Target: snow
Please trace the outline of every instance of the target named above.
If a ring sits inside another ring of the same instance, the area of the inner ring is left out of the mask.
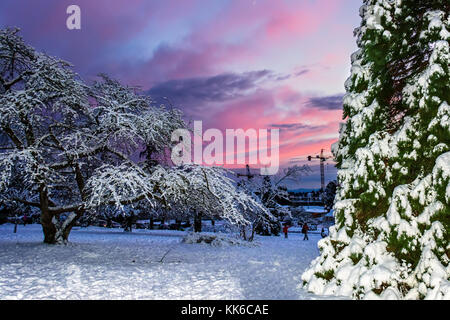
[[[200,243],[205,244],[209,244],[212,246],[257,246],[258,244],[254,242],[249,242],[226,234],[214,233],[204,234],[206,233],[198,233],[192,232],[183,237],[182,242],[184,243],[193,244]]]
[[[310,241],[302,241],[303,235],[289,234],[289,238],[279,237],[257,237],[255,245],[249,246],[230,245],[217,247],[206,244],[195,244],[181,243],[186,232],[163,230],[135,230],[131,233],[125,233],[120,229],[109,229],[97,227],[76,228],[72,231],[69,244],[56,246],[43,244],[41,225],[18,226],[18,233],[14,234],[12,224],[0,225],[0,299],[207,299],[261,299],[265,300],[278,299],[324,299],[305,291],[301,286],[301,274],[318,254],[317,243],[321,235],[311,234]]]
[[[311,213],[325,213],[327,212],[324,207],[320,206],[303,206],[303,208],[306,212]]]

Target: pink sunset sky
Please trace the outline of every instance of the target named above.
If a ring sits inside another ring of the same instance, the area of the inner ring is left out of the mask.
[[[359,13],[360,0],[104,0],[1,0],[0,5],[0,27],[15,26],[21,28],[24,39],[38,49],[72,62],[76,71],[88,82],[100,73],[106,73],[126,84],[139,86],[157,100],[166,97],[178,108],[182,109],[187,120],[202,120],[204,129],[213,128],[221,129],[280,128],[280,159],[285,166],[292,158],[318,154],[323,147],[329,153],[331,144],[337,141],[339,125],[342,121],[342,98],[344,91],[344,83],[350,72],[350,56],[356,49],[353,31],[360,23]],[[81,8],[82,30],[67,30],[66,25],[66,8],[74,3]],[[305,181],[305,187],[316,187],[320,185],[317,172]],[[335,178],[335,169],[327,169],[327,181]]]

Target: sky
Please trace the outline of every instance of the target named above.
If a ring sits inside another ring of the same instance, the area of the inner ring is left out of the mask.
[[[71,62],[84,80],[91,81],[100,73],[106,73],[126,84],[139,87],[157,101],[167,98],[174,106],[182,110],[187,121],[203,120],[203,128],[232,129],[280,129],[280,157],[282,165],[288,165],[293,158],[305,159],[309,155],[317,155],[322,148],[329,154],[331,144],[337,141],[339,125],[342,121],[342,97],[344,93],[344,83],[350,72],[350,56],[357,48],[352,32],[360,23],[359,10],[362,0],[133,0],[1,0],[0,5],[0,27],[19,27],[24,40],[39,50]],[[67,30],[67,7],[74,4],[81,8],[81,30]],[[314,173],[303,181],[302,187],[316,187],[320,185],[317,166],[313,166]],[[331,162],[327,167],[326,181],[334,179],[336,171]]]

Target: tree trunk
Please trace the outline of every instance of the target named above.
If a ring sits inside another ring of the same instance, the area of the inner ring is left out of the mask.
[[[78,211],[75,213],[71,213],[63,223],[60,223],[57,219],[57,217],[51,214],[48,211],[41,214],[41,224],[43,229],[44,237],[44,243],[51,244],[67,244],[69,235],[78,218],[83,214],[83,211]]]
[[[244,238],[242,239],[246,241],[247,240],[245,226],[241,226],[241,237]]]
[[[180,218],[176,218],[175,222],[177,227],[177,230],[181,230],[181,228],[182,220]]]
[[[149,228],[151,230],[153,230],[154,226],[154,218],[152,217],[150,217],[150,221]]]
[[[133,217],[131,216],[127,216],[129,217],[126,217],[125,223],[125,227],[124,231],[127,232],[132,232]]]
[[[77,210],[74,215],[69,215],[69,216],[65,222],[64,222],[62,230],[61,229],[62,239],[63,243],[67,243],[69,235],[73,227],[76,223],[79,218],[84,215],[84,210]]]
[[[43,229],[44,237],[44,243],[51,244],[56,244],[56,235],[57,231],[56,226],[57,221],[55,216],[49,211],[49,202],[47,188],[44,183],[39,186],[40,210],[41,208],[41,224]]]
[[[202,232],[202,212],[195,212],[194,215],[194,232]]]
[[[256,230],[257,225],[253,225],[252,228],[251,236],[250,236],[248,240],[249,242],[253,242]]]
[[[56,242],[56,234],[57,230],[55,225],[53,221],[53,215],[52,215],[47,211],[45,211],[41,213],[41,224],[43,229],[44,237],[44,243],[51,244],[55,244]]]

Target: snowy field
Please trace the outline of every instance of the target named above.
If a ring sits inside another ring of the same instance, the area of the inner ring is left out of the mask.
[[[258,299],[267,300],[286,299],[290,300],[307,299],[324,299],[308,293],[300,287],[302,273],[319,253],[316,245],[321,235],[311,233],[309,241],[303,241],[301,234],[291,234],[287,240],[282,237],[257,237],[255,246],[233,246],[215,247],[205,244],[188,244],[180,242],[186,232],[150,230],[134,230],[131,234],[125,233],[120,229],[108,229],[96,227],[74,229],[70,236],[70,243],[66,246],[50,246],[42,243],[41,225],[18,226],[18,234],[13,234],[13,224],[0,225],[0,299],[206,299]]]

